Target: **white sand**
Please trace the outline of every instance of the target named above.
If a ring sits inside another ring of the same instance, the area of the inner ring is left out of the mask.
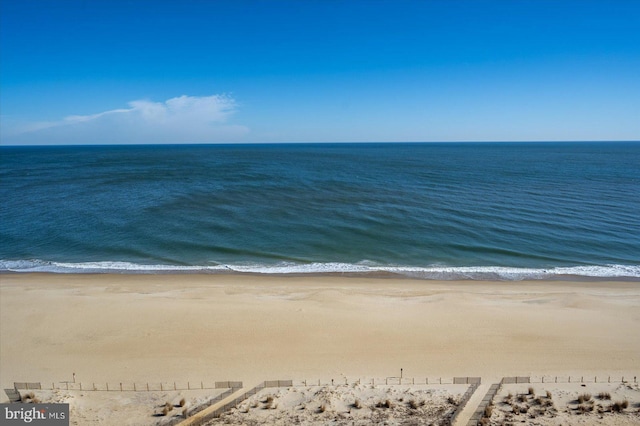
[[[542,384],[538,383],[529,385],[520,384],[516,385],[504,385],[494,400],[494,405],[489,424],[500,425],[507,423],[532,424],[543,426],[568,425],[595,425],[628,426],[640,424],[640,388],[638,384],[630,383],[625,384],[621,383],[551,384]],[[611,409],[613,403],[627,401],[627,408],[617,411]],[[534,390],[534,395],[529,395],[529,386]],[[610,399],[602,398],[603,394],[610,395]],[[582,403],[577,399],[582,395]]]
[[[215,275],[98,275],[0,274],[0,383],[4,389],[16,381],[55,383],[71,380],[75,371],[77,382],[129,383],[240,380],[251,385],[263,380],[280,379],[307,380],[397,376],[403,367],[405,377],[426,377],[481,376],[484,382],[497,382],[503,376],[555,375],[574,376],[640,375],[640,282],[445,282],[367,278]]]
[[[297,387],[282,389],[265,389],[207,425],[233,424],[254,425],[328,424],[335,425],[407,424],[424,425],[438,424],[450,416],[455,410],[462,394],[466,389],[464,385],[434,386],[417,385],[413,386],[373,386],[366,384],[352,384],[354,385]]]
[[[130,391],[118,392],[68,391],[63,390],[21,391],[24,396],[31,392],[42,402],[65,403],[70,404],[70,425],[97,425],[134,426],[160,424],[178,417],[183,418],[182,411],[205,403],[226,389],[211,390],[134,392]],[[166,417],[161,413],[167,402],[173,407]],[[186,400],[184,406],[179,406],[182,399]]]

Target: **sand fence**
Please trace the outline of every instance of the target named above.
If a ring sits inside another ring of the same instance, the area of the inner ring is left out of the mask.
[[[467,424],[469,426],[475,426],[479,424],[485,413],[486,408],[491,404],[495,396],[500,389],[502,383],[495,383],[497,384],[492,384],[488,390],[473,414],[472,415]]]
[[[188,381],[154,382],[79,382],[64,381],[56,383],[32,382],[14,382],[14,390],[51,390],[124,392],[129,391],[142,392],[202,390],[211,389],[242,388],[244,384],[240,381],[218,381],[214,382],[200,381],[194,382]],[[455,377],[451,378],[435,377],[410,378],[404,377],[384,377],[380,378],[337,379],[285,380],[265,381],[266,387],[319,386],[331,386],[355,384],[386,385],[407,385],[468,384],[481,383],[480,377]],[[501,384],[536,383],[638,383],[638,376],[602,376],[583,375],[579,376],[515,376],[502,378]]]
[[[536,383],[638,383],[638,376],[603,376],[582,375],[578,376],[523,376],[503,377],[500,384]]]
[[[143,383],[135,382],[120,382],[116,383],[110,382],[67,382],[51,383],[52,384],[37,382],[14,382],[14,389],[19,390],[52,390],[85,391],[126,392],[130,391],[139,392],[146,391],[150,392],[165,391],[177,391],[213,389],[242,388],[244,384],[240,381],[194,382],[147,382]]]
[[[291,381],[293,387],[306,386],[329,386],[352,385],[360,384],[376,386],[389,385],[441,385],[464,384],[472,384],[481,382],[481,377],[468,377],[463,377],[401,377],[364,378],[352,379],[344,378],[327,380],[323,379],[301,380]]]
[[[456,409],[452,415],[450,419],[450,424],[455,424],[455,422],[458,417],[462,412],[470,399],[480,385],[480,381],[475,383],[471,383],[469,388],[467,390],[463,395]]]

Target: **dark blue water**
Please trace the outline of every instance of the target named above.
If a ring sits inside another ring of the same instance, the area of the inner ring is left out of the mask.
[[[549,278],[564,275],[640,278],[640,143],[447,143],[439,144],[318,144],[67,147],[1,147],[0,270],[73,272],[118,271],[232,271],[273,273],[386,272],[428,278]]]

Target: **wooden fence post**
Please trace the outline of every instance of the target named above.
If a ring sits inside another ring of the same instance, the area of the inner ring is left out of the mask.
[[[106,390],[109,391],[108,382],[106,384]]]
[[[123,387],[121,382],[120,384],[120,391],[122,392]]]

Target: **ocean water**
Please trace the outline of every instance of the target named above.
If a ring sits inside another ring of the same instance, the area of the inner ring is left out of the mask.
[[[0,147],[0,271],[181,273],[207,272],[392,274],[429,279],[551,279],[573,276],[640,280],[640,143],[390,143],[382,144],[299,144],[47,147]]]

